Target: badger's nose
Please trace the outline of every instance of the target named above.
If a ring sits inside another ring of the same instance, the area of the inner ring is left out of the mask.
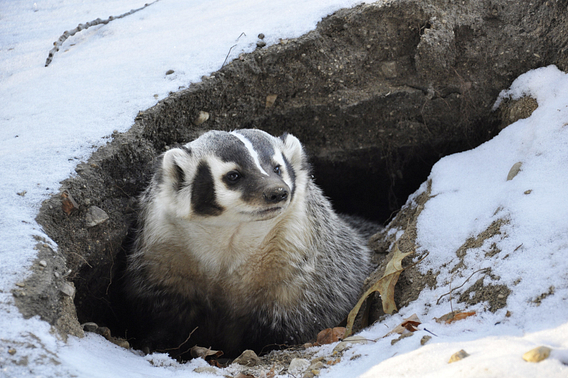
[[[277,187],[267,188],[263,193],[264,198],[267,203],[277,203],[288,200],[287,199],[289,194],[287,189],[283,187],[279,186]]]

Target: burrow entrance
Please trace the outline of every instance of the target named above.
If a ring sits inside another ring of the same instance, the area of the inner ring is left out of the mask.
[[[77,167],[77,175],[63,182],[60,194],[45,202],[37,219],[47,233],[59,246],[58,255],[66,260],[65,273],[49,279],[60,285],[69,280],[75,285],[74,309],[64,305],[59,293],[47,295],[53,303],[32,311],[29,303],[45,301],[46,294],[42,292],[20,300],[21,311],[30,316],[38,314],[65,333],[78,333],[59,325],[61,318],[78,319],[79,323],[91,322],[110,327],[115,335],[128,338],[126,325],[117,325],[117,309],[111,297],[123,247],[132,234],[130,228],[136,214],[136,198],[148,183],[156,157],[171,146],[190,141],[209,129],[260,128],[274,135],[290,132],[299,138],[310,155],[316,181],[332,200],[337,211],[363,216],[381,223],[386,222],[427,177],[433,164],[445,155],[472,148],[491,138],[498,130],[498,118],[491,108],[500,90],[507,87],[516,76],[545,62],[538,57],[550,56],[540,50],[554,48],[524,33],[513,39],[502,35],[503,26],[519,25],[518,17],[514,14],[498,19],[486,16],[483,9],[443,8],[446,18],[473,11],[483,13],[457,25],[455,21],[431,24],[432,17],[442,13],[435,8],[422,8],[419,2],[392,3],[384,6],[368,5],[340,11],[322,21],[316,30],[296,40],[292,40],[242,56],[201,81],[173,94],[151,109],[139,113],[132,128],[124,134],[115,134],[110,142]],[[507,45],[523,56],[486,55],[486,52]],[[100,223],[92,222],[93,207],[101,208],[109,217]],[[514,12],[533,14],[516,6]]]

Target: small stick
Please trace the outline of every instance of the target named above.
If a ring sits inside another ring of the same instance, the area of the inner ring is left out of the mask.
[[[237,46],[237,44],[231,46],[225,59],[221,67],[221,69],[225,65],[230,54],[233,48]],[[246,35],[243,31],[236,40],[236,43],[243,35],[247,36]]]
[[[479,272],[484,271],[487,273],[489,270],[490,272],[490,268],[482,268],[472,273],[462,284],[457,287],[452,289],[447,293],[439,297],[436,303],[438,305],[440,301],[444,296],[449,295],[451,296],[451,294],[453,291],[458,289],[464,286],[472,276]],[[451,284],[450,283],[450,287],[451,289]]]
[[[58,40],[53,43],[54,47],[49,51],[48,57],[46,61],[45,66],[46,68],[51,63],[56,52],[58,52],[61,45],[70,37],[81,31],[93,26],[103,24],[107,24],[113,20],[122,18],[137,12],[159,1],[160,0],[156,0],[151,3],[146,3],[143,7],[136,9],[130,10],[130,11],[115,17],[116,16],[110,16],[107,20],[102,20],[99,18],[84,24],[80,24],[75,28],[70,31],[66,31],[60,36]]]

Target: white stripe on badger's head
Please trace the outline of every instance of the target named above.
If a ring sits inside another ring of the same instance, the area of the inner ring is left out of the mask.
[[[174,148],[164,154],[160,170],[156,174],[154,179],[160,191],[154,193],[156,200],[156,210],[162,209],[179,218],[202,220],[209,217],[212,222],[227,222],[270,219],[285,211],[294,198],[299,186],[305,187],[309,176],[308,164],[300,142],[293,135],[285,134],[278,138],[260,130],[247,129],[230,132],[211,131],[204,134],[192,142],[181,148]],[[304,197],[302,188],[300,198]]]
[[[257,167],[262,174],[266,176],[270,176],[269,175],[262,167],[260,163],[258,154],[256,150],[254,148],[250,140],[245,137],[245,136],[241,134],[236,131],[231,132],[231,134],[237,137],[245,146]]]

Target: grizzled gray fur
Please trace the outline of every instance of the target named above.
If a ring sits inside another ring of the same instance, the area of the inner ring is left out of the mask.
[[[137,236],[127,261],[125,291],[137,323],[131,330],[139,344],[152,350],[168,350],[174,355],[183,355],[193,344],[223,350],[227,356],[235,355],[246,349],[260,350],[275,344],[299,344],[314,338],[320,330],[335,326],[345,318],[358,299],[363,281],[371,270],[370,255],[365,238],[334,212],[329,201],[312,180],[306,154],[298,139],[287,133],[278,138],[259,130],[238,130],[233,132],[211,131],[182,147],[169,150],[163,156],[150,185],[141,197]]]

